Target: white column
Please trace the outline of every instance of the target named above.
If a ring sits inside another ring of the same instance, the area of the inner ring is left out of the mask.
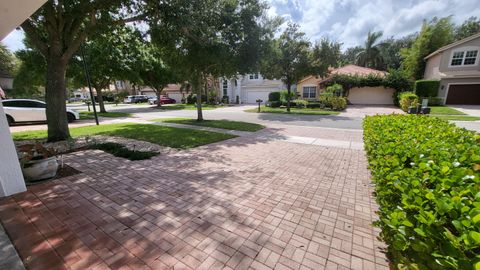
[[[7,120],[4,111],[2,103],[0,101],[0,140],[1,144],[0,159],[0,197],[5,197],[17,193],[21,192],[26,191],[26,188],[23,176],[21,170],[15,147],[10,132]]]
[[[239,98],[240,104],[243,104],[242,87],[241,89],[241,80],[239,77],[237,80],[237,90]]]

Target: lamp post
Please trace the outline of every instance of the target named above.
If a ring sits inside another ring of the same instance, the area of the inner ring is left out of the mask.
[[[96,125],[99,125],[98,117],[95,105],[95,100],[93,95],[93,91],[92,89],[90,76],[88,66],[86,60],[84,48],[84,46],[82,43],[81,47],[81,51],[83,66],[85,75],[89,89],[91,101],[95,119]]]

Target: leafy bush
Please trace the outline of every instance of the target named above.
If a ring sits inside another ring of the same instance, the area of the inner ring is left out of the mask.
[[[280,101],[281,99],[281,95],[279,91],[275,91],[277,92],[273,92],[269,93],[268,97],[268,101]]]
[[[442,98],[434,97],[428,97],[428,105],[431,106],[436,106],[443,105],[443,100]]]
[[[292,100],[292,106],[294,106],[298,108],[306,108],[308,104],[308,101],[299,99],[295,99],[297,100]]]
[[[404,111],[408,111],[408,108],[412,106],[416,106],[419,102],[419,98],[415,93],[411,92],[403,92],[399,94],[399,98],[400,108]]]
[[[107,142],[105,143],[95,144],[90,148],[97,149],[98,149],[109,153],[117,157],[128,158],[126,159],[133,160],[142,160],[149,159],[154,156],[158,155],[160,153],[155,152],[145,151],[136,151],[130,150],[124,146],[120,144],[116,143]]]
[[[336,83],[336,84],[331,85],[327,87],[326,87],[325,91],[326,93],[330,93],[334,96],[343,96],[344,91],[342,85]]]
[[[347,103],[346,98],[342,97],[334,96],[330,98],[330,106],[332,110],[337,111],[341,111],[346,109],[347,105]]]
[[[394,89],[399,92],[410,91],[413,87],[413,82],[408,76],[405,72],[401,71],[393,70],[389,70],[389,73],[385,76],[381,76],[372,74],[365,76],[342,74],[334,74],[327,84],[327,85],[339,84],[343,86],[344,90],[348,90],[355,87],[372,87],[381,86]]]
[[[383,115],[366,117],[364,121],[364,140],[370,168],[375,186],[376,199],[380,207],[378,214],[380,219],[375,224],[382,229],[380,236],[389,245],[388,249],[393,264],[399,269],[480,269],[480,152],[479,137],[472,132],[457,127],[435,117],[411,115]]]
[[[288,101],[287,100],[287,97],[291,97],[289,99],[291,100],[295,98],[296,97],[296,93],[293,91],[292,91],[289,96],[288,94],[288,90],[284,90],[280,91],[280,100],[284,102]]]
[[[414,92],[420,97],[436,97],[438,94],[438,90],[440,86],[440,81],[438,80],[416,80],[414,88]]]
[[[186,103],[189,104],[195,104],[196,102],[196,95],[191,93],[187,96],[186,101]]]
[[[282,104],[282,102],[280,101],[272,101],[270,102],[269,103],[270,107],[275,108],[277,108],[281,106]]]

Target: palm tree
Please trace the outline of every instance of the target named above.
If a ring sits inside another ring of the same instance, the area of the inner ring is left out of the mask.
[[[380,48],[382,44],[376,44],[378,40],[383,36],[383,32],[373,32],[369,31],[365,45],[362,49],[356,56],[356,60],[357,64],[366,67],[376,68],[380,68],[383,62],[383,57],[382,57]]]

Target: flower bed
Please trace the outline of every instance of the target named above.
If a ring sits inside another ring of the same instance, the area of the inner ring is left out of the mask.
[[[480,147],[478,143],[479,137],[472,132],[459,128],[452,124],[434,117],[411,115],[368,116],[364,121],[364,139],[370,167],[376,188],[376,198],[380,207],[379,214],[380,220],[375,223],[382,229],[381,237],[389,246],[389,254],[393,264],[401,269],[480,269]]]

